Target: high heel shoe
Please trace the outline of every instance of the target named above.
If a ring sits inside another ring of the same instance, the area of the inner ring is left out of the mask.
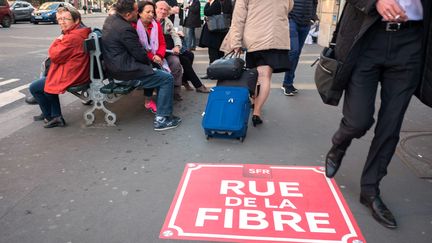
[[[254,127],[263,123],[263,120],[259,117],[261,116],[255,115],[253,115],[252,118],[252,123]]]

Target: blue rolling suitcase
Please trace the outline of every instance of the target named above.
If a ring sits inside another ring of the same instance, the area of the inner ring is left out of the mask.
[[[248,126],[248,122],[250,113],[249,89],[242,87],[231,87],[219,86],[211,89],[208,99],[207,104],[202,123],[207,139],[214,137],[223,138],[229,138],[240,139],[241,143],[245,139]]]

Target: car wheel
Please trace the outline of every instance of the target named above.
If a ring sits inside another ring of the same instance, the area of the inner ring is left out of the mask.
[[[0,24],[5,28],[9,28],[11,26],[12,22],[12,21],[11,17],[7,16],[6,15],[3,19],[2,23]]]
[[[34,21],[33,24],[38,24],[40,22]]]
[[[16,18],[17,17],[13,16],[13,23],[16,24]]]

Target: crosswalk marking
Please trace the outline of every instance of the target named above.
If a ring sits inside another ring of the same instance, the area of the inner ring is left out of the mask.
[[[16,101],[25,97],[24,93],[18,92],[29,87],[30,84],[26,84],[21,86],[20,86],[5,92],[1,93],[0,94],[0,108],[6,105]]]
[[[0,86],[15,82],[21,80],[19,79],[8,79],[10,80],[0,81]],[[0,78],[0,80],[2,79],[4,78]]]

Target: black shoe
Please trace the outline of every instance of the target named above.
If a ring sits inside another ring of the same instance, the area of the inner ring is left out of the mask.
[[[85,101],[83,100],[81,101],[83,105],[88,106],[92,105],[93,104],[93,100],[89,100]]]
[[[28,95],[25,99],[25,102],[28,104],[33,105],[38,104],[38,103],[35,98],[31,95],[29,97]]]
[[[339,149],[336,145],[333,145],[329,152],[327,154],[325,162],[325,169],[326,177],[331,178],[333,178],[337,172],[341,164],[343,158],[345,154],[345,150],[343,150]]]
[[[173,100],[176,101],[182,101],[183,99],[181,95],[177,93],[176,92],[173,96]]]
[[[66,124],[64,118],[60,116],[61,117],[57,117],[53,118],[44,125],[44,128],[62,127],[64,127]]]
[[[41,121],[45,119],[44,115],[41,113],[41,114],[37,116],[33,116],[33,120],[36,121]]]
[[[284,95],[289,96],[293,96],[298,93],[298,89],[297,89],[292,85],[288,85],[290,86],[282,86],[281,88],[283,91]]]
[[[261,120],[260,116],[256,115],[253,115],[252,118],[252,123],[254,127],[263,123],[262,118]]]
[[[386,206],[380,197],[381,196],[371,196],[361,195],[360,198],[360,202],[371,210],[373,218],[377,221],[382,225],[388,228],[393,229],[397,228],[398,227],[395,219],[393,215],[389,209]]]
[[[164,117],[161,119],[155,118],[154,121],[154,130],[157,131],[161,131],[176,128],[181,122],[182,121],[181,118],[174,116],[166,116],[168,117]]]

